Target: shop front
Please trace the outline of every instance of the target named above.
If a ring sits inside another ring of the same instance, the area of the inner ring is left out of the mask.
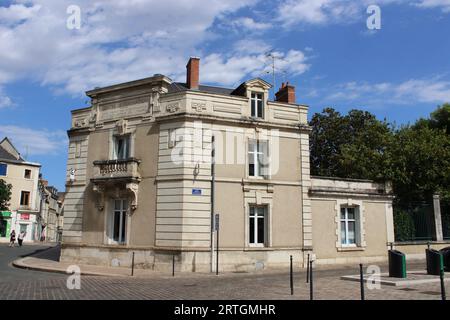
[[[11,212],[5,211],[0,211],[0,239],[2,240],[9,239],[9,237],[11,230]]]

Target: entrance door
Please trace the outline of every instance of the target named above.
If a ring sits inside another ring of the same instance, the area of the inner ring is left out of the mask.
[[[1,216],[0,218],[0,237],[5,237],[9,236],[7,234],[7,220],[4,220]]]
[[[111,226],[111,237],[110,235],[111,242],[118,244],[126,244],[126,222],[128,206],[128,201],[123,199],[118,200],[114,200],[114,204],[113,208]]]

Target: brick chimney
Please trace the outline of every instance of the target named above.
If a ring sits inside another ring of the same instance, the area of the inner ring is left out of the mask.
[[[186,67],[187,69],[187,76],[186,83],[188,88],[191,89],[198,89],[199,87],[199,71],[200,59],[196,57],[191,57]]]
[[[275,94],[276,98],[275,100],[279,102],[289,103],[290,104],[294,104],[296,103],[295,92],[295,87],[291,85],[290,86],[288,81],[286,84],[282,82],[282,85],[278,92]]]

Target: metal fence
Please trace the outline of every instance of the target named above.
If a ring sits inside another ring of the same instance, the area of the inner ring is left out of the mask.
[[[443,237],[446,241],[450,239],[450,200],[441,200],[441,211],[442,227]]]
[[[395,240],[399,242],[406,241],[431,241],[435,237],[434,214],[433,204],[426,202],[419,202],[415,203],[410,203],[407,205],[394,205],[394,216]]]

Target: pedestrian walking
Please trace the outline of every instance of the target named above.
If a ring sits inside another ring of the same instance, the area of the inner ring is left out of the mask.
[[[21,248],[23,241],[24,237],[25,239],[26,234],[23,230],[19,235],[18,238],[18,243]]]
[[[14,247],[15,242],[16,238],[15,230],[12,230],[11,234],[10,235],[10,242],[9,246],[12,247]]]

